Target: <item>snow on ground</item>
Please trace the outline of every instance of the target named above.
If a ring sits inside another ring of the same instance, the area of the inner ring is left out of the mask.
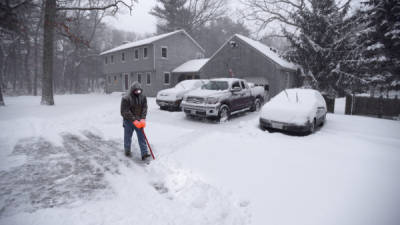
[[[0,224],[275,224],[311,225],[315,224],[372,225],[399,225],[400,189],[400,122],[373,118],[335,114],[328,114],[326,123],[316,134],[303,137],[264,132],[257,128],[259,113],[247,113],[222,124],[207,121],[187,120],[182,112],[159,111],[154,99],[150,98],[146,132],[157,158],[149,165],[144,165],[137,161],[139,152],[136,140],[133,149],[135,159],[128,159],[123,156],[122,143],[123,132],[119,113],[120,93],[109,95],[69,95],[55,97],[56,106],[39,106],[39,97],[9,97],[5,99],[7,106],[0,109]]]

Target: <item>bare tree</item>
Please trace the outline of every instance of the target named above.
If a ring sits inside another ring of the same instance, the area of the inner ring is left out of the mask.
[[[75,1],[53,0],[46,0],[45,8],[44,25],[43,52],[43,66],[42,89],[42,95],[41,104],[46,105],[54,105],[53,90],[53,57],[54,41],[53,43],[54,35],[54,29],[58,24],[56,19],[57,11],[100,11],[111,10],[111,13],[115,14],[119,9],[120,6],[126,7],[131,11],[135,0],[126,1],[120,0],[103,0],[105,1],[93,0],[83,1],[79,0]]]
[[[16,0],[12,1],[8,0],[3,0],[5,1],[0,1],[0,34],[2,42],[1,47],[2,58],[0,68],[0,105],[4,105],[3,92],[3,75],[5,75],[6,67],[6,63],[9,57],[9,50],[4,46],[10,43],[14,44],[18,38],[15,38],[16,34],[20,34],[21,29],[22,25],[20,15],[20,11],[25,9],[31,6],[32,0]]]
[[[225,11],[226,0],[158,0],[159,5],[156,5],[151,12],[151,14],[157,17],[160,21],[158,25],[159,32],[165,32],[172,31],[178,29],[184,29],[190,33],[192,33],[196,31],[206,24],[224,15]]]
[[[298,24],[291,15],[294,13],[303,12],[305,8],[309,8],[313,0],[238,0],[246,7],[241,13],[247,20],[255,22],[258,26],[260,32],[272,24],[275,24],[275,27],[281,25],[288,27],[289,26],[296,30],[299,26]],[[338,0],[343,8],[346,6],[353,0]]]

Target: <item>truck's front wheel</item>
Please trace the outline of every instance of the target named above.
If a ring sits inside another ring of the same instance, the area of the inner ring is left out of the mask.
[[[230,115],[230,110],[228,106],[227,105],[223,105],[220,107],[219,116],[219,120],[220,122],[224,122],[228,120]]]

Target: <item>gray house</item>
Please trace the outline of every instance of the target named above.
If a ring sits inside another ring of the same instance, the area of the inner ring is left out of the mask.
[[[191,37],[182,29],[172,32],[125,44],[103,52],[100,54],[104,61],[104,73],[106,76],[106,93],[117,91],[126,91],[132,82],[137,81],[141,83],[144,93],[148,96],[155,96],[159,90],[171,87],[175,83],[171,77],[172,70],[190,59],[198,59],[204,57],[204,49]]]
[[[274,50],[258,41],[237,34],[233,36],[222,45],[199,70],[201,79],[206,79],[220,77],[233,77],[246,79],[247,81],[262,85],[269,85],[269,92],[270,98],[286,88],[295,87],[299,85],[299,77],[300,71],[297,66],[281,58]]]

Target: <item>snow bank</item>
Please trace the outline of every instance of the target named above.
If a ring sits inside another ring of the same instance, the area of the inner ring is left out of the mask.
[[[328,114],[326,124],[313,135],[302,137],[290,136],[280,133],[263,132],[258,127],[259,113],[248,113],[223,124],[204,121],[186,119],[182,112],[169,112],[159,110],[153,98],[148,98],[149,106],[146,133],[158,159],[146,167],[124,157],[122,151],[122,125],[119,113],[120,95],[66,95],[55,97],[56,106],[40,106],[40,97],[5,97],[6,107],[0,108],[0,193],[0,224],[121,224],[245,224],[348,225],[397,225],[400,218],[398,211],[400,207],[400,166],[400,122],[366,117]],[[78,181],[92,170],[95,175],[98,169],[107,190],[60,206],[32,208],[37,193],[46,194],[48,202],[69,198],[68,191],[78,190],[72,181]],[[29,144],[24,154],[16,154],[14,148],[21,138],[43,139],[51,143],[51,157],[33,157],[37,152],[33,149],[29,152]],[[23,183],[32,178],[39,168],[54,168],[52,176],[42,176],[46,181],[41,189],[35,193]],[[63,162],[87,166],[86,172],[67,177],[62,176],[67,171],[53,166]],[[9,205],[17,203],[25,204],[8,214]],[[133,153],[136,158],[140,152],[134,140]],[[51,195],[54,190],[65,190],[64,194]],[[36,164],[35,170],[20,170]],[[87,130],[94,134],[91,140],[87,135]],[[65,135],[72,137],[65,142]],[[9,193],[5,190],[16,190]]]

